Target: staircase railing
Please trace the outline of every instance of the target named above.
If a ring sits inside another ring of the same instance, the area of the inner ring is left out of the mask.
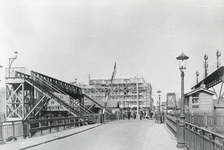
[[[31,78],[33,78],[33,80],[34,80],[41,83],[42,84],[46,85],[47,86],[51,89],[57,93],[64,94],[62,95],[66,95],[72,100],[74,101],[72,102],[76,102],[73,104],[81,108],[84,112],[93,114],[93,112],[87,108],[78,101],[62,90],[48,81],[42,78],[38,77],[38,76],[35,72],[31,71]]]
[[[40,85],[36,82],[35,81],[30,79],[26,79],[26,83],[27,82],[32,85],[37,87],[38,89],[42,90],[45,94],[46,95],[47,95],[51,98],[55,99],[58,103],[62,104],[67,110],[71,111],[71,113],[75,116],[76,116],[80,113],[74,109],[68,104],[62,100],[57,96],[55,95],[51,92],[50,91],[49,89]]]
[[[55,99],[58,102],[64,106],[67,110],[71,111],[72,114],[76,116],[79,115],[89,114],[89,113],[93,114],[94,113],[90,110],[89,110],[83,105],[78,101],[69,95],[64,92],[64,91],[50,83],[39,77],[32,71],[27,70],[26,68],[22,68],[22,72],[21,73],[19,69],[14,70],[14,78],[25,78],[28,83],[34,86],[41,91],[42,91],[51,98]],[[77,107],[75,108],[68,104],[64,101],[60,99],[56,93],[57,93],[69,96],[69,99],[73,101],[73,106]],[[78,111],[78,109],[81,109],[83,112]]]

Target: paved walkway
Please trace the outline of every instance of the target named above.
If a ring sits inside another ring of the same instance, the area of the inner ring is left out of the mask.
[[[7,142],[6,144],[2,145],[0,145],[0,150],[17,150],[28,149],[32,147],[33,147],[47,143],[57,140],[58,140],[74,135],[91,129],[97,127],[101,125],[102,124],[93,124],[91,125],[90,125],[74,128],[59,132],[57,132],[45,135],[32,138],[23,139],[19,139],[16,141]]]
[[[54,141],[66,138],[74,135],[88,130],[101,126],[101,124],[94,124],[92,125],[91,125],[75,128],[68,130],[63,131],[49,134],[46,135],[33,138],[22,139],[18,139],[17,141],[8,142],[4,145],[0,145],[0,149],[3,150],[10,150],[27,149],[36,147],[36,149],[38,145],[44,146],[44,144]],[[142,148],[144,150],[150,150],[148,149],[157,150],[181,150],[175,147],[177,143],[175,138],[173,135],[166,126],[165,124],[154,124],[152,127],[148,128],[147,132],[145,135],[144,145],[143,143]]]
[[[151,150],[149,149],[156,150],[183,150],[176,147],[177,143],[176,138],[173,134],[167,127],[165,124],[156,124],[149,128],[146,135],[146,136],[143,150]]]

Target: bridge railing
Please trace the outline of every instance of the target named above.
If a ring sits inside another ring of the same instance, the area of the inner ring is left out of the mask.
[[[185,144],[187,149],[192,150],[223,150],[224,148],[224,136],[220,134],[215,133],[211,131],[195,125],[186,122],[185,125]]]
[[[173,116],[169,114],[166,114],[166,124],[167,126],[175,136],[177,136],[178,128],[178,121],[177,117]]]
[[[201,113],[194,113],[192,114],[188,113],[187,112],[185,121],[192,124],[197,125],[197,126],[206,128],[216,132],[216,133],[223,134],[224,132],[224,114],[222,113],[216,112],[215,114],[212,112],[205,112]]]
[[[212,66],[208,68],[207,72],[207,76],[208,76],[218,69],[217,65],[217,61],[215,64],[211,65]],[[200,74],[198,78],[198,82],[202,81],[205,77],[205,73],[201,73],[203,74]],[[219,67],[224,65],[224,58],[220,58],[219,63]],[[191,87],[195,86],[197,83],[196,79],[191,85]]]
[[[95,115],[90,115],[79,117],[71,117],[57,118],[41,119],[33,120],[29,120],[21,121],[23,120],[17,121],[8,121],[0,122],[0,142],[6,140],[11,137],[21,138],[32,137],[39,134],[42,135],[53,132],[57,132],[63,130],[81,126],[88,125],[88,124],[101,123],[100,116],[100,114],[93,114]]]
[[[26,128],[26,131],[24,130],[26,132],[24,135],[29,137],[33,137],[36,134],[44,135],[45,134],[54,132],[58,132],[62,130],[73,128],[90,124],[90,123],[94,123],[99,122],[99,118],[100,119],[97,114],[93,115],[89,115],[77,117],[73,117],[55,118],[46,119],[28,120],[24,121],[24,128]]]
[[[14,68],[9,68],[11,69],[7,68],[5,70],[5,77],[6,79],[13,78],[22,78],[16,74],[16,72],[20,72],[24,74],[25,75],[26,75],[30,76],[31,74],[29,70],[28,70],[24,67],[12,67]]]
[[[206,117],[204,116],[194,115],[196,116],[190,116],[190,114],[188,114],[186,115],[185,124],[185,145],[188,150],[223,150],[224,148],[224,136],[218,133],[216,133],[210,130],[205,127],[197,126],[204,123]],[[168,128],[172,131],[175,136],[177,136],[179,131],[179,120],[178,116],[173,116],[169,114],[167,114],[166,117],[166,124]],[[207,116],[208,120],[207,121],[211,119],[211,116],[209,115]],[[193,124],[193,123],[197,123],[198,125]]]
[[[0,122],[1,133],[0,133],[1,135],[0,136],[3,138],[1,139],[6,139],[10,137],[23,137],[23,122],[21,121],[6,121],[4,122]]]

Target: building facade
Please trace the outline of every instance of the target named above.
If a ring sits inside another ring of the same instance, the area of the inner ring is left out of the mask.
[[[89,85],[84,85],[78,84],[78,86],[82,88],[83,93],[89,96],[93,99],[100,102],[100,103],[104,103],[106,99],[106,94],[109,88],[111,92],[110,97],[107,102],[109,102],[113,101],[117,104],[117,108],[124,109],[130,108],[133,109],[137,108],[137,106],[148,109],[152,108],[153,104],[152,93],[152,89],[151,84],[146,82],[143,78],[118,78],[120,79],[115,79],[113,80],[113,84],[111,86],[110,79],[89,79]],[[88,99],[84,99],[84,104],[86,104],[90,101]]]

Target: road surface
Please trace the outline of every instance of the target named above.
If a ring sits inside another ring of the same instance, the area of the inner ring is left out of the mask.
[[[157,139],[154,139],[155,135],[158,132],[155,130],[163,129],[163,132],[169,132],[165,129],[164,131],[165,125],[159,124],[155,124],[155,120],[119,120],[121,121],[116,121],[104,124],[96,128],[65,138],[37,146],[28,149],[35,150],[92,150],[149,150],[149,148],[152,150],[171,150],[176,149],[174,144],[170,146],[170,143],[174,142],[175,144],[175,139],[174,139],[166,133],[165,141],[162,136],[160,139],[157,134]],[[163,146],[164,143],[168,144],[169,148]],[[164,133],[159,133],[162,135]]]

